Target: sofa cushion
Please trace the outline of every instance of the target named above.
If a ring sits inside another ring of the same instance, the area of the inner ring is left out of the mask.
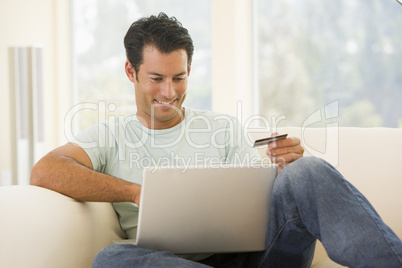
[[[125,237],[119,226],[115,212],[110,203],[89,203],[79,202],[60,194],[43,188],[32,186],[5,186],[0,188],[0,235],[1,239],[0,248],[0,267],[55,267],[56,262],[58,267],[91,267],[93,258],[103,248],[112,243],[112,239],[121,239]]]

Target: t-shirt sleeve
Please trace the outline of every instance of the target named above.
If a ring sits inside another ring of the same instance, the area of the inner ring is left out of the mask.
[[[114,136],[106,125],[102,123],[92,126],[81,131],[76,135],[76,140],[71,142],[75,143],[85,150],[91,161],[93,166],[93,169],[99,172],[105,173],[106,168],[108,163],[108,159],[112,159],[111,157],[116,153],[117,147]]]

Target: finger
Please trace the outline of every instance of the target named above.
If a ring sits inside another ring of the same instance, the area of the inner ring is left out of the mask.
[[[268,151],[272,151],[274,149],[290,147],[296,146],[301,144],[300,143],[298,139],[292,138],[288,138],[286,139],[280,140],[273,142],[269,143],[267,149]]]
[[[268,145],[266,152],[267,156],[273,154],[278,155],[285,154],[291,152],[297,152],[302,154],[304,153],[304,149],[301,145],[299,139],[295,138],[288,138],[288,139],[276,141]]]
[[[281,140],[276,141],[276,148],[283,147],[289,147],[293,146],[300,145],[300,139],[299,139],[295,137],[288,137],[288,138]]]
[[[268,143],[268,148],[276,148],[276,141],[273,141],[271,142]],[[278,135],[278,132],[272,132],[271,135],[271,137]],[[268,156],[268,151],[267,154]]]
[[[277,156],[273,156],[271,159],[271,160],[273,163],[278,164],[278,166],[283,168],[285,166],[292,162],[297,160],[298,159],[302,157],[302,155],[294,153],[290,153],[288,154]]]
[[[304,154],[304,149],[302,146],[298,145],[295,146],[290,147],[272,148],[267,149],[267,155],[278,156],[290,153]]]

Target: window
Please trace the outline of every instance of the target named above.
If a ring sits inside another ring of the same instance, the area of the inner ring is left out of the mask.
[[[89,1],[72,0],[73,44],[74,65],[73,70],[75,89],[73,94],[74,104],[80,106],[75,114],[73,122],[76,130],[98,123],[100,111],[95,109],[101,101],[107,114],[129,115],[136,112],[135,103],[134,88],[127,78],[124,71],[124,64],[126,59],[123,42],[124,37],[130,25],[136,20],[141,17],[164,12],[169,16],[175,16],[189,31],[194,41],[195,49],[188,89],[191,93],[186,98],[185,106],[201,109],[211,109],[211,76],[210,69],[211,60],[210,15],[210,2],[203,0],[192,0],[190,6],[188,1],[182,0],[166,0],[162,1],[154,0],[140,1],[111,0]]]
[[[260,113],[266,115],[287,116],[282,125],[293,126],[302,126],[306,119],[317,110],[336,104],[337,119],[340,126],[371,127],[402,127],[402,40],[400,36],[400,25],[402,25],[402,6],[396,1],[373,0],[369,1],[348,0],[332,1],[315,1],[281,0],[277,1],[255,0],[258,6],[257,11],[258,68],[259,100]]]

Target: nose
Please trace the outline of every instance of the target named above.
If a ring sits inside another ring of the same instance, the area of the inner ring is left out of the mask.
[[[171,100],[175,95],[175,91],[173,85],[173,81],[169,80],[171,79],[166,79],[161,88],[161,95],[168,100]]]

